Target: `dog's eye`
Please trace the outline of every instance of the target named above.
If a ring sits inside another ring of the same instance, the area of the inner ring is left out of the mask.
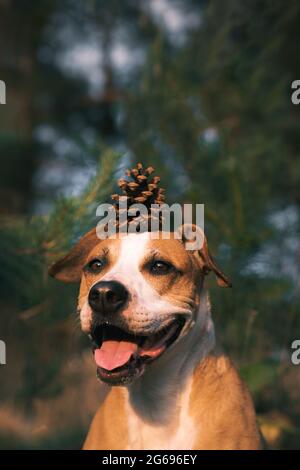
[[[102,260],[98,259],[94,259],[88,263],[87,267],[88,271],[92,272],[93,273],[98,273],[103,269],[104,263]]]
[[[154,274],[161,275],[169,273],[172,270],[173,266],[169,263],[164,261],[158,260],[156,261],[154,261],[151,266],[151,272]]]

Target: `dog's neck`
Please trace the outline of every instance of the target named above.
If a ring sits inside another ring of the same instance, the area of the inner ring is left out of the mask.
[[[195,322],[188,332],[172,347],[168,350],[156,361],[148,367],[143,375],[135,382],[128,387],[129,402],[134,410],[143,420],[153,424],[164,424],[171,420],[178,411],[180,404],[180,396],[182,396],[188,384],[188,380],[192,375],[195,368],[213,349],[215,345],[215,336],[213,323],[211,318],[209,298],[207,293],[202,292],[201,300],[196,317]]]

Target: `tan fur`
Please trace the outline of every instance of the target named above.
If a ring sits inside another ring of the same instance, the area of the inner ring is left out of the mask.
[[[195,440],[195,449],[251,450],[261,448],[260,436],[257,425],[252,400],[247,389],[230,360],[224,355],[216,356],[210,355],[199,364],[194,375],[193,386],[190,411],[196,422],[201,424]]]
[[[125,389],[115,387],[111,389],[104,402],[97,412],[93,420],[91,425],[83,447],[84,450],[113,450],[126,449],[127,445],[128,427],[125,412]]]

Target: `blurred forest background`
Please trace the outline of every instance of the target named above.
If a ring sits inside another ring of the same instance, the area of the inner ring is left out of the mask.
[[[80,448],[91,418],[106,390],[97,382],[88,340],[80,332],[75,312],[77,286],[63,285],[47,277],[47,266],[95,222],[95,206],[107,200],[124,169],[138,161],[153,165],[161,176],[169,202],[205,203],[205,227],[211,250],[224,270],[233,280],[233,290],[218,289],[210,279],[214,319],[221,342],[238,366],[253,393],[260,424],[269,444],[276,448],[300,448],[300,367],[291,365],[291,342],[300,338],[299,295],[300,257],[300,135],[299,108],[291,103],[291,82],[300,78],[300,4],[298,0],[226,0],[222,1],[188,0],[44,0],[38,1],[0,0],[0,79],[7,83],[7,105],[0,105],[0,291],[1,295],[0,338],[7,343],[7,366],[0,366],[0,448]]]

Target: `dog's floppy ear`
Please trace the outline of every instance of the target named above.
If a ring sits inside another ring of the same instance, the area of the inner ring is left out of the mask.
[[[222,287],[231,287],[232,285],[231,281],[227,277],[218,267],[213,259],[212,255],[210,254],[206,238],[202,229],[194,224],[183,224],[178,230],[179,233],[187,249],[193,251],[196,256],[199,263],[202,271],[205,276],[212,270],[216,276],[217,284]]]
[[[50,276],[54,277],[59,280],[65,282],[79,282],[81,278],[82,270],[85,260],[88,254],[96,244],[100,241],[96,233],[96,229],[94,228],[82,237],[75,245],[67,255],[53,264],[48,271]]]

